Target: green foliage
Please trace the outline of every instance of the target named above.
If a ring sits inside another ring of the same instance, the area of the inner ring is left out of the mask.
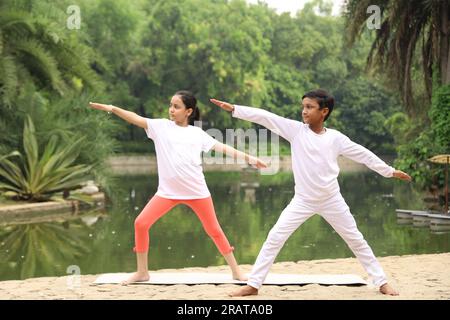
[[[450,39],[447,28],[450,17],[448,13],[448,1],[438,1],[426,0],[417,2],[406,0],[386,0],[374,2],[370,0],[348,0],[346,4],[346,32],[348,43],[353,44],[357,38],[367,30],[366,22],[369,17],[366,9],[371,5],[376,4],[380,9],[382,13],[379,29],[374,32],[376,34],[368,58],[369,66],[380,68],[388,77],[390,84],[399,90],[405,111],[414,116],[420,115],[424,107],[421,101],[424,95],[428,103],[432,95],[433,85],[441,86],[450,82],[449,76],[446,67],[449,62],[448,54]],[[423,87],[415,85],[417,82],[424,83]],[[438,73],[439,80],[432,83]],[[440,75],[436,70],[436,66],[441,70]],[[417,74],[420,81],[414,81]]]
[[[429,113],[431,124],[430,123],[431,130],[424,130],[425,125],[421,124],[413,125],[410,120],[406,119],[402,116],[397,115],[392,118],[391,122],[398,125],[390,125],[393,129],[404,131],[399,133],[401,143],[398,148],[398,153],[399,157],[396,162],[397,167],[408,172],[409,172],[415,181],[423,187],[433,185],[444,186],[444,171],[442,167],[427,161],[431,156],[450,152],[450,134],[449,130],[450,112],[450,86],[443,86],[440,88],[436,89],[433,95],[432,104]],[[401,137],[409,137],[409,141],[405,140]]]
[[[336,111],[339,111],[337,118],[338,122],[335,126],[355,141],[363,145],[376,153],[389,154],[395,154],[394,141],[392,134],[388,129],[385,122],[395,113],[401,114],[399,105],[394,97],[387,92],[381,85],[364,77],[357,77],[353,79],[348,79],[346,88],[337,92],[341,103],[337,105]],[[332,114],[331,117],[337,115]]]
[[[372,33],[370,52],[365,54],[368,58],[368,67],[382,72],[388,85],[399,90],[403,108],[407,115],[396,112],[384,121],[396,141],[398,153],[397,166],[411,174],[416,182],[421,186],[442,185],[442,174],[437,172],[426,160],[436,154],[449,152],[450,142],[450,124],[449,75],[446,71],[449,60],[448,54],[450,37],[446,29],[449,19],[447,1],[423,1],[413,2],[404,0],[386,1],[378,1],[377,5],[381,8],[382,15],[381,28],[375,32],[367,31],[366,22],[368,17],[367,8],[372,2],[368,0],[349,0],[346,4],[345,18],[348,44],[354,44],[357,38],[365,42],[368,34]]]
[[[285,14],[279,15],[263,4],[247,5],[243,0],[210,2],[201,0],[167,1],[162,2],[154,0],[147,2],[118,1],[112,4],[108,1],[84,2],[86,14],[84,18],[90,38],[102,55],[104,63],[103,77],[107,84],[112,103],[149,117],[166,117],[168,101],[173,93],[180,89],[189,89],[197,95],[205,129],[211,127],[222,129],[233,127],[249,128],[251,123],[241,121],[237,122],[208,102],[210,96],[241,104],[259,106],[286,117],[300,120],[300,97],[308,90],[319,87],[327,88],[336,95],[337,101],[336,111],[330,119],[328,125],[342,130],[352,138],[377,152],[392,153],[392,138],[383,125],[391,112],[400,110],[392,95],[379,85],[379,80],[365,75],[363,55],[370,51],[369,38],[349,52],[342,40],[344,29],[343,19],[331,16],[325,2],[318,1],[305,7],[295,18]],[[146,138],[139,128],[122,123],[114,133],[121,142],[120,152],[146,152],[149,148],[136,146]],[[313,9],[320,6],[320,15]],[[370,93],[370,99],[363,100]]]
[[[443,153],[450,153],[450,85],[439,87],[434,93],[432,101],[432,106],[429,112],[429,116],[431,123],[431,129],[435,139],[435,144],[439,145],[438,149]]]
[[[95,167],[94,173],[100,180],[108,176],[102,163],[113,152],[154,152],[143,131],[118,119],[87,108],[87,102],[95,100],[114,104],[148,117],[166,117],[168,103],[172,94],[179,89],[191,89],[198,98],[204,129],[249,128],[252,124],[234,119],[208,102],[211,97],[246,105],[260,106],[285,117],[300,120],[300,97],[308,90],[319,87],[329,89],[336,96],[336,108],[326,126],[337,128],[354,140],[378,153],[393,153],[392,135],[385,125],[391,114],[400,112],[397,94],[382,87],[382,80],[365,73],[365,57],[370,51],[373,36],[366,33],[350,51],[344,44],[344,18],[331,16],[326,2],[318,0],[305,6],[295,17],[285,14],[279,15],[265,4],[248,5],[244,0],[220,1],[188,0],[178,1],[132,1],[82,0],[78,2],[82,12],[81,30],[65,29],[68,1],[6,0],[1,3],[0,24],[0,143],[3,155],[20,148],[22,138],[21,125],[29,114],[40,127],[36,134],[42,149],[54,133],[71,140],[80,131],[87,136],[75,164],[89,163]],[[282,142],[282,154],[289,153],[288,145]]]
[[[395,162],[395,167],[409,173],[413,179],[414,182],[421,186],[429,185],[432,183],[433,175],[437,173],[436,170],[430,170],[432,169],[431,165],[427,161],[434,153],[433,139],[429,132],[421,132],[416,139],[409,143],[398,146],[398,158]]]
[[[32,117],[40,129],[36,134],[40,149],[46,146],[55,133],[66,140],[73,140],[82,132],[91,138],[85,140],[75,164],[88,163],[96,167],[94,174],[98,179],[108,179],[104,169],[100,164],[114,149],[114,140],[109,135],[113,126],[98,114],[89,113],[87,105],[94,95],[98,97],[105,96],[102,92],[104,85],[97,71],[104,65],[101,55],[89,42],[86,34],[80,30],[69,30],[66,26],[68,1],[60,1],[56,2],[28,0],[5,0],[0,3],[0,136],[1,154],[6,154],[21,147],[23,138],[22,125],[28,116]]]
[[[7,107],[15,106],[13,99],[20,91],[24,82],[32,82],[39,88],[43,88],[62,96],[69,88],[76,89],[79,81],[88,89],[101,89],[101,83],[96,73],[91,69],[89,64],[93,60],[94,52],[90,47],[85,45],[78,37],[59,27],[56,21],[63,21],[64,11],[52,8],[49,3],[41,3],[37,1],[18,1],[4,0],[0,5],[0,69],[2,76],[0,80],[0,102]]]
[[[0,184],[0,189],[14,193],[15,198],[36,201],[40,201],[48,199],[53,194],[59,192],[78,188],[82,182],[86,179],[86,175],[92,167],[84,165],[72,165],[79,154],[84,138],[80,138],[74,141],[64,142],[59,142],[56,136],[51,137],[42,154],[39,154],[39,148],[35,133],[34,125],[30,117],[27,120],[24,126],[23,143],[24,154],[17,152],[12,153],[5,157],[0,158],[0,177],[5,181]],[[7,158],[18,157],[21,161],[13,162]]]

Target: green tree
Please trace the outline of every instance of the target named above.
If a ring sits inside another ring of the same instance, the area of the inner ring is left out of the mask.
[[[405,109],[409,114],[414,115],[420,106],[414,100],[411,71],[415,62],[415,56],[421,54],[422,76],[425,83],[426,93],[429,101],[431,99],[433,79],[436,72],[439,79],[435,85],[439,86],[450,83],[450,23],[450,6],[447,0],[427,0],[423,1],[391,0],[370,1],[366,0],[347,0],[346,5],[346,21],[350,45],[366,28],[366,22],[368,18],[367,9],[370,5],[376,5],[381,9],[382,15],[381,27],[377,32],[368,59],[369,65],[378,65],[394,79],[401,93]]]
[[[32,81],[38,88],[43,88],[62,95],[70,88],[77,89],[81,86],[97,90],[100,86],[99,79],[94,71],[90,68],[90,63],[94,54],[93,50],[81,42],[71,34],[60,27],[54,20],[61,21],[62,11],[53,9],[49,3],[43,4],[36,1],[15,1],[5,0],[0,3],[0,100],[4,108],[13,106],[13,99],[20,91],[21,85],[25,82]]]
[[[52,136],[57,135],[64,138],[59,142],[72,141],[82,131],[91,138],[85,140],[80,156],[76,160],[76,166],[83,163],[102,168],[98,165],[114,150],[113,140],[108,135],[113,128],[112,123],[104,117],[90,114],[87,106],[93,95],[104,96],[102,78],[97,74],[105,65],[100,53],[90,44],[83,19],[80,30],[69,30],[66,25],[68,17],[66,10],[71,3],[67,1],[6,0],[0,2],[0,153],[4,154],[20,149],[23,139],[22,124],[29,115],[39,127],[35,134],[40,148],[44,148],[49,142]],[[105,178],[100,168],[95,173],[99,178]]]
[[[394,134],[399,157],[395,165],[409,172],[421,186],[433,184],[435,174],[426,160],[437,152],[448,152],[450,145],[448,139],[448,130],[442,129],[448,126],[448,111],[450,104],[446,94],[450,80],[450,8],[448,1],[391,1],[387,0],[371,2],[349,0],[346,4],[346,19],[349,44],[353,44],[360,35],[367,34],[365,24],[368,15],[366,11],[369,5],[377,5],[381,10],[382,16],[381,27],[376,33],[368,59],[368,67],[375,67],[376,70],[386,72],[388,84],[400,91],[404,110],[408,113],[409,119],[396,113],[385,122]]]

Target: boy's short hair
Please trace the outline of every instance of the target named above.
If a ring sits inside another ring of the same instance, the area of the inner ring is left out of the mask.
[[[324,120],[325,121],[327,120],[331,113],[334,107],[334,97],[324,89],[318,89],[307,92],[303,95],[302,100],[307,97],[308,98],[316,100],[319,104],[319,109],[327,108],[330,110],[329,111]]]

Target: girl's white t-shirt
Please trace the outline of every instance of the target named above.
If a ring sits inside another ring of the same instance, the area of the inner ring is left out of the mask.
[[[154,141],[157,158],[158,174],[159,183],[156,195],[164,198],[175,199],[199,199],[206,198],[210,196],[203,173],[202,165],[201,152],[208,152],[218,141],[210,136],[200,128],[190,125],[186,127],[179,126],[173,121],[166,119],[147,119],[147,124],[146,135]]]

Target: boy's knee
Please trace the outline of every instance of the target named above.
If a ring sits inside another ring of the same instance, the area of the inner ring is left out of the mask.
[[[286,236],[283,234],[279,233],[275,231],[271,231],[268,236],[266,240],[266,244],[274,246],[279,245],[284,243],[286,239]]]
[[[367,245],[367,243],[363,236],[361,235],[357,235],[349,237],[346,239],[350,246],[357,247],[362,247]]]

